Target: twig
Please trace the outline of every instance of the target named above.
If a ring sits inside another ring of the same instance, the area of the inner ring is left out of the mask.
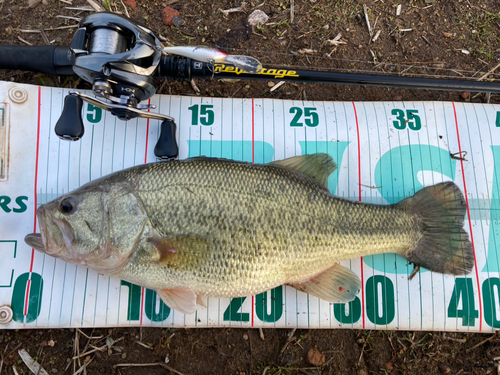
[[[30,369],[30,371],[37,375],[49,375],[47,371],[38,363],[34,360],[33,359],[25,349],[22,349],[18,351],[18,353],[25,365]]]
[[[95,349],[93,349],[91,350],[83,353],[77,356],[73,357],[73,359],[77,359],[85,356],[89,354],[93,353],[97,351],[101,351],[105,350],[108,346],[107,344],[104,345],[100,347],[96,347],[91,345],[89,345]],[[112,345],[113,345],[123,339],[123,337],[122,337],[114,341]]]
[[[16,367],[15,367],[13,364],[12,369],[15,375],[19,375],[19,374]]]
[[[372,34],[373,34],[369,19],[367,9],[366,4],[363,4],[363,9],[367,26],[369,32],[370,38],[371,40],[373,36]]]
[[[424,40],[426,43],[430,45],[431,44],[427,38],[423,35],[420,36],[424,39]]]
[[[126,7],[122,0],[120,0],[123,7],[125,11],[126,16],[129,18],[130,18],[130,16]]]
[[[260,337],[263,341],[265,338],[264,333],[262,328],[259,327],[259,331]]]
[[[473,350],[487,342],[498,336],[498,334],[500,331],[496,331],[494,335],[489,338],[484,340],[470,348],[466,349],[466,351],[467,353]]]
[[[56,18],[68,19],[73,20],[79,22],[80,22],[82,18],[78,17],[69,16],[57,15]]]
[[[443,332],[443,338],[446,339],[457,342],[462,343],[464,343],[468,340],[464,339],[459,339],[447,336],[445,332]]]
[[[326,43],[329,45],[337,46],[340,45],[345,45],[348,43],[340,40],[342,36],[340,32],[339,34],[337,34],[335,38],[331,40],[327,40]]]
[[[50,42],[45,32],[42,30],[40,34],[41,34],[42,38],[47,45],[50,45]]]
[[[270,91],[271,92],[275,91],[277,89],[282,86],[285,82],[286,81],[280,81],[280,82],[271,88]],[[260,330],[262,339],[264,339],[262,330],[260,327],[259,330]]]
[[[242,2],[240,7],[228,9],[229,10],[224,10],[219,8],[219,9],[223,14],[227,18],[230,13],[239,12],[244,12],[246,6],[246,2]]]
[[[142,346],[147,349],[152,350],[153,348],[137,340],[134,340],[134,342]]]
[[[98,4],[92,0],[87,0],[87,1],[92,7],[93,8],[98,12],[103,12],[104,10],[105,9]]]
[[[194,78],[190,80],[190,82],[191,86],[196,93],[200,93],[200,90],[196,84],[195,80],[194,79]]]
[[[381,33],[381,30],[378,30],[374,37],[372,38],[372,42],[375,42],[379,37]]]
[[[372,332],[371,329],[365,341],[364,342],[363,346],[358,362],[358,368],[360,365],[361,361],[363,357],[365,347],[368,340]]]
[[[75,372],[74,373],[73,375],[77,375],[86,370],[86,367],[92,362],[94,358],[91,359],[83,365]]]
[[[19,40],[24,43],[30,46],[34,45],[33,44],[25,40],[19,36],[17,36],[18,40]]]
[[[292,24],[294,20],[294,0],[290,0],[290,24]]]
[[[267,370],[271,369],[270,368],[270,366],[266,366],[264,369],[264,370],[262,374],[262,375],[266,375]]]
[[[86,7],[66,7],[64,8],[70,10],[85,11],[94,11],[94,9]]]
[[[492,73],[500,67],[500,62],[499,64],[495,66],[495,67],[485,74],[478,79],[478,81],[480,81],[486,78],[487,78],[488,75]]]
[[[160,366],[165,368],[172,372],[173,372],[179,375],[184,375],[184,374],[174,369],[166,364],[161,362],[156,362],[158,363],[149,363],[139,364],[141,363],[136,364],[132,363],[124,364],[119,364],[113,365],[113,368],[124,367],[147,367]]]
[[[73,25],[63,26],[52,28],[46,28],[38,30],[20,29],[19,29],[16,31],[27,33],[39,33],[43,30],[44,31],[49,31],[65,29],[74,28],[79,28],[80,25],[76,24]]]
[[[98,339],[102,339],[104,336],[103,335],[94,337],[95,336],[89,336],[84,333],[84,332],[77,328],[77,331],[88,339],[91,340]]]
[[[293,328],[291,332],[290,331],[289,336],[285,344],[280,351],[280,354],[282,354],[285,350],[289,343],[293,341],[295,338],[293,336],[296,330],[296,328]]]

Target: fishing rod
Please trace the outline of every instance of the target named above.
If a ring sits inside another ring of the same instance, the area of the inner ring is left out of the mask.
[[[176,126],[174,118],[160,113],[149,112],[156,106],[143,103],[156,94],[155,79],[189,80],[194,78],[207,79],[218,78],[338,84],[438,90],[500,93],[500,83],[493,82],[377,75],[344,73],[310,70],[292,70],[262,66],[258,60],[251,56],[229,55],[213,48],[185,46],[173,47],[162,47],[160,41],[150,29],[122,16],[112,13],[103,12],[90,15],[82,20],[79,28],[75,33],[70,46],[0,46],[0,69],[17,69],[61,76],[77,75],[92,85],[93,97],[72,89],[65,98],[62,113],[55,127],[55,134],[63,140],[78,141],[84,134],[82,115],[83,100],[107,111],[124,121],[139,117],[162,120],[160,136],[154,150],[155,155],[160,159],[169,159],[178,157],[178,147],[175,136]]]

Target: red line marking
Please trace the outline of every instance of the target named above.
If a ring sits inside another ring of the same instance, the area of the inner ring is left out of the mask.
[[[140,324],[142,327],[143,321],[143,314],[144,298],[144,287],[142,287],[141,290],[141,307],[140,312],[141,310],[140,319]]]
[[[146,139],[145,156],[144,163],[147,163],[147,158],[148,144],[149,130],[149,126],[150,120],[151,119],[147,118],[147,126]],[[150,105],[150,103],[151,99],[148,99],[148,105]],[[151,109],[148,109],[148,113],[150,110]]]
[[[41,114],[41,87],[38,87],[38,108],[37,131],[37,144],[36,148],[35,171],[34,196],[34,227],[33,232],[36,233],[37,225],[37,189],[38,171],[39,149],[40,132]],[[33,269],[35,251],[32,247],[31,261],[30,262],[29,277],[26,290],[25,299],[25,303],[24,316],[28,315],[27,314],[29,297],[30,292],[31,276]]]
[[[255,109],[254,104],[254,98],[252,98],[252,163],[256,162],[255,161],[254,148],[254,143],[255,139],[254,134],[255,134],[254,130],[254,113]]]
[[[30,289],[31,279],[28,279],[26,291],[25,305],[24,312],[24,316],[28,315],[27,314],[28,306],[29,297],[28,299]]]
[[[479,319],[480,319],[479,323],[480,333],[482,330],[482,308],[481,293],[477,266],[475,248],[473,235],[472,226],[470,218],[470,214],[466,184],[464,171],[463,160],[460,160],[464,187],[466,203],[467,211],[467,216],[469,219],[469,225],[471,241],[473,250],[475,270],[478,289],[479,309]],[[458,144],[459,148],[459,152],[462,153],[459,132],[458,121],[455,104],[456,103],[452,102],[454,113],[456,127]]]
[[[144,163],[147,163],[148,147],[149,127],[150,120],[151,119],[147,118],[147,124],[146,139],[145,152],[145,156]],[[144,289],[142,286],[141,291],[141,300],[140,319],[140,324],[142,327],[143,321],[143,311],[144,293]],[[151,99],[148,99],[148,105],[150,105],[150,103]],[[148,112],[150,112],[150,109],[148,109]]]
[[[252,308],[251,323],[251,327],[254,327],[254,311],[255,297],[256,296],[252,295]]]
[[[360,148],[359,125],[357,113],[354,101],[352,103],[353,107],[355,116],[356,123],[358,150],[358,174],[359,196],[359,200],[361,203],[361,165]],[[365,329],[365,310],[364,289],[364,269],[363,265],[364,265],[363,257],[360,257],[361,261],[361,285],[362,319],[363,329]]]
[[[252,98],[252,163],[256,162],[255,161],[255,155],[254,144],[255,140],[254,133],[255,135],[254,122],[254,114],[255,110],[254,103],[254,98]],[[252,308],[251,321],[251,327],[254,327],[254,318],[255,302],[255,298],[252,294],[251,310]]]

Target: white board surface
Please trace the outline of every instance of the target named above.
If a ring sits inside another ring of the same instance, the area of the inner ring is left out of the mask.
[[[466,230],[474,243],[475,269],[466,277],[447,276],[423,270],[410,282],[407,275],[414,269],[402,258],[392,254],[365,257],[341,262],[360,276],[363,288],[354,302],[347,304],[331,304],[288,287],[280,287],[256,296],[231,299],[209,298],[207,308],[200,307],[196,314],[184,315],[165,306],[154,292],[36,252],[24,244],[24,236],[37,228],[36,207],[103,175],[142,163],[156,161],[153,151],[159,134],[160,121],[139,119],[123,122],[111,115],[85,103],[83,115],[86,135],[78,142],[61,141],[53,132],[68,90],[0,82],[0,306],[7,305],[13,309],[14,319],[0,328],[137,326],[190,327],[272,327],[471,331],[492,332],[500,326],[500,105],[441,102],[326,102],[261,99],[228,99],[156,95],[151,101],[159,112],[175,117],[181,159],[201,155],[264,163],[292,156],[320,152],[329,152],[340,166],[328,182],[332,193],[349,199],[381,204],[395,203],[424,187],[452,179],[467,196]]]

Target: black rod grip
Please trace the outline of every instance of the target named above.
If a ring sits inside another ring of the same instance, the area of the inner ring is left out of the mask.
[[[176,125],[172,120],[167,119],[162,122],[161,127],[161,131],[160,136],[155,147],[154,152],[157,157],[166,160],[176,158],[178,155],[178,147],[175,136],[176,130]]]
[[[75,75],[72,68],[74,56],[69,47],[57,46],[47,45],[49,46],[28,46],[0,45],[0,69],[10,69],[30,71],[53,75]]]
[[[78,141],[84,134],[84,127],[82,119],[82,113],[83,99],[78,96],[71,95],[67,95],[64,100],[64,104],[62,113],[54,129],[57,136],[64,140]]]

